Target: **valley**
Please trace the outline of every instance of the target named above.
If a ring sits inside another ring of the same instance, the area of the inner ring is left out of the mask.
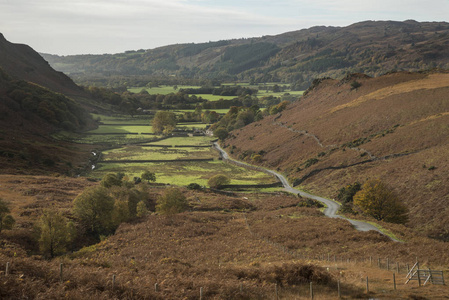
[[[444,22],[410,22],[368,21],[345,27],[316,27],[274,36],[194,44],[181,44],[117,54],[68,56],[42,55],[49,63],[29,46],[10,43],[0,34],[0,278],[0,299],[310,299],[313,290],[313,299],[446,299],[449,292],[447,285],[414,280],[406,284],[407,274],[418,262],[422,275],[432,269],[447,277],[449,270],[448,184],[449,88],[448,58],[446,48],[449,25]]]

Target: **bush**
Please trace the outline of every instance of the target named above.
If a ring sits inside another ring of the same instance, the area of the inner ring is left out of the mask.
[[[200,185],[196,183],[190,183],[187,187],[187,189],[192,190],[202,190],[202,189],[201,185]]]
[[[171,188],[166,190],[164,194],[159,197],[157,201],[156,210],[157,213],[165,215],[171,215],[182,212],[187,210],[189,206],[186,198],[182,192],[178,189],[175,188]]]
[[[106,175],[105,175],[101,181],[100,183],[102,187],[109,188],[113,186],[121,186],[122,182],[117,175],[118,174],[110,173]]]
[[[226,176],[221,174],[219,174],[212,177],[208,180],[208,183],[209,187],[214,188],[218,188],[224,185],[228,185],[230,183],[230,179]]]

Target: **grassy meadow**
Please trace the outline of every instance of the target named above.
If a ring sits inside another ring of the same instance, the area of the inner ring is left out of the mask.
[[[209,147],[214,138],[205,136],[176,136],[163,139],[159,136],[152,135],[151,121],[150,117],[133,118],[126,116],[111,116],[95,115],[94,117],[101,120],[102,124],[96,129],[74,138],[77,142],[91,144],[101,143],[110,145],[109,149],[102,151],[100,159],[89,176],[93,178],[101,178],[108,173],[124,172],[130,179],[134,177],[140,177],[143,172],[149,170],[156,174],[156,182],[184,186],[194,182],[206,187],[208,179],[217,174],[226,174],[231,180],[231,184],[263,184],[275,182],[274,178],[261,172],[253,171],[227,164],[218,159],[218,152]],[[176,128],[185,130],[204,129],[207,124],[199,123],[179,123]],[[209,161],[194,161],[196,160],[211,160]],[[178,162],[172,160],[184,160]]]

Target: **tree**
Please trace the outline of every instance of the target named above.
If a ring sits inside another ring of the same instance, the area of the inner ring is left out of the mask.
[[[66,218],[59,213],[53,210],[45,210],[39,220],[38,229],[40,233],[39,238],[39,247],[42,253],[51,257],[52,258],[67,251],[67,247],[73,240],[76,234],[75,227],[74,229],[73,223],[69,222]]]
[[[144,201],[140,201],[137,205],[137,217],[143,217],[147,215],[148,213],[148,209]]]
[[[171,133],[176,127],[177,122],[176,117],[176,116],[173,112],[163,111],[158,111],[155,116],[152,122],[152,124],[153,132],[157,134],[163,134],[167,135]]]
[[[141,174],[141,178],[148,181],[148,182],[152,181],[150,182],[154,182],[156,181],[156,177],[155,173],[152,172],[147,170],[148,171],[146,171]]]
[[[119,178],[117,174],[111,173],[107,173],[103,178],[100,183],[103,187],[108,188],[112,187],[113,186],[121,186],[122,182],[120,178]],[[120,176],[122,175],[120,174],[118,175]]]
[[[165,191],[163,195],[158,198],[156,208],[156,212],[160,214],[170,215],[182,212],[188,209],[189,205],[187,200],[183,193],[178,189],[174,188],[170,188]]]
[[[73,212],[75,216],[79,221],[81,225],[85,228],[87,232],[95,236],[112,233],[113,229],[112,219],[112,215],[114,208],[114,199],[108,195],[108,190],[103,187],[90,187],[85,190],[73,200]]]
[[[221,174],[216,174],[218,175],[215,175],[208,180],[208,185],[212,188],[218,188],[224,185],[226,185],[230,183],[230,179],[226,176]]]
[[[364,213],[373,217],[378,220],[380,220],[395,223],[405,223],[408,219],[406,206],[401,201],[398,195],[394,190],[378,179],[368,180],[363,186],[361,190],[354,195],[354,205],[358,206]]]
[[[219,140],[223,140],[228,136],[228,132],[225,128],[221,127],[217,128],[213,133],[215,137],[216,136]]]
[[[7,203],[3,200],[0,197],[0,232],[5,229],[9,230],[12,229],[15,223],[15,221],[13,217],[9,214],[10,212],[10,210]]]

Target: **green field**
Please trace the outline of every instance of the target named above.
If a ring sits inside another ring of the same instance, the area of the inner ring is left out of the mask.
[[[209,178],[217,174],[224,174],[231,179],[231,184],[263,184],[275,182],[274,178],[262,172],[248,170],[244,168],[222,162],[219,158],[218,153],[210,147],[197,147],[201,146],[210,146],[215,137],[199,136],[172,137],[156,141],[152,141],[160,137],[141,133],[151,133],[150,116],[138,117],[93,115],[95,119],[100,119],[103,124],[86,134],[60,133],[58,137],[81,143],[95,144],[100,143],[106,143],[117,148],[105,150],[101,153],[101,158],[89,175],[94,178],[101,178],[108,173],[124,172],[129,178],[140,177],[144,171],[149,170],[156,173],[157,183],[162,183],[185,186],[191,183],[196,183],[206,186]],[[195,123],[180,123],[176,128],[204,128],[207,124]],[[211,161],[185,161],[173,162],[169,160],[208,159]],[[132,162],[133,160],[146,161],[160,160],[165,162]]]
[[[163,145],[178,146],[182,145],[197,146],[210,145],[211,141],[217,139],[213,137],[203,136],[194,136],[192,137],[174,137],[162,140],[155,142],[148,143],[148,144],[155,145]]]
[[[133,93],[139,93],[143,90],[145,90],[150,94],[160,94],[165,95],[178,92],[180,89],[193,88],[200,88],[200,86],[179,85],[178,84],[178,89],[174,90],[173,86],[162,85],[158,87],[148,88],[150,87],[132,87],[127,90]]]
[[[124,125],[100,125],[97,129],[86,132],[89,133],[108,134],[111,133],[140,133],[138,134],[145,133],[152,133],[152,127],[148,124],[146,125],[134,125],[130,126]]]
[[[137,116],[133,117],[120,115],[118,116],[110,116],[95,114],[91,114],[93,118],[100,121],[101,123],[106,124],[125,124],[142,125],[146,125],[150,124],[152,117],[153,116],[142,115],[144,116]]]
[[[100,178],[110,172],[124,172],[129,178],[140,177],[144,171],[149,170],[156,173],[157,183],[165,183],[173,185],[185,186],[191,183],[197,183],[206,187],[208,179],[217,174],[224,174],[231,179],[231,184],[259,184],[275,182],[274,178],[262,172],[252,171],[216,160],[212,162],[187,162],[165,163],[129,163],[117,164],[113,163],[103,164],[100,163],[93,172],[91,176]]]
[[[216,158],[216,152],[210,148],[199,148],[187,147],[177,148],[171,147],[167,148],[147,147],[139,145],[134,145],[128,146],[122,148],[109,150],[102,153],[104,161],[114,160],[112,161],[121,160],[165,160],[188,159],[211,159]]]

